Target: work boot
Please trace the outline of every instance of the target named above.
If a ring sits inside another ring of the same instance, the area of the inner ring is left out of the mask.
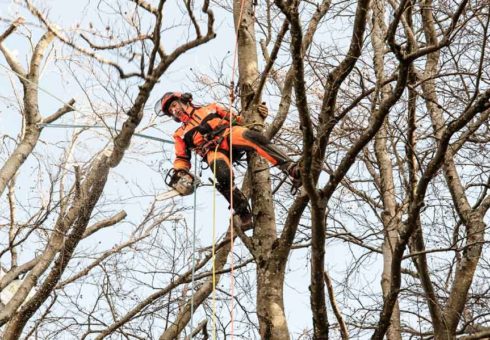
[[[248,201],[244,194],[237,188],[234,188],[233,192],[234,206],[234,213],[240,217],[240,221],[242,230],[245,231],[251,229],[253,226],[253,222],[252,215],[249,208]]]
[[[240,220],[240,227],[243,231],[247,231],[248,230],[253,229],[253,217],[251,213],[249,212],[244,212],[246,213],[236,214],[239,216]]]
[[[244,231],[248,230],[253,228],[253,219],[250,210],[247,197],[237,188],[235,186],[233,189],[233,214],[239,218],[240,227]],[[229,186],[225,185],[218,184],[217,187],[218,191],[229,201],[230,194],[229,193]],[[228,208],[231,209],[230,205]]]

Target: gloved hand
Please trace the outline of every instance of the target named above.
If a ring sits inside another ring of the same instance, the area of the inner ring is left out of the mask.
[[[265,102],[263,102],[257,106],[257,111],[262,118],[265,119],[267,118],[268,114],[268,109]]]
[[[179,181],[179,179],[186,176],[190,178],[188,179],[191,181],[193,180],[193,176],[186,170],[182,169],[174,169],[174,172],[171,178],[170,184],[174,184]]]
[[[244,124],[244,120],[242,116],[235,116],[232,122],[232,125],[239,125],[239,126]]]

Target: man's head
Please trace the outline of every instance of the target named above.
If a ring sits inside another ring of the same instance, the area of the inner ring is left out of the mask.
[[[189,93],[171,92],[167,92],[157,103],[155,107],[157,115],[164,115],[172,117],[175,121],[180,122],[186,123],[190,119],[190,115],[193,108],[192,103],[192,95]]]

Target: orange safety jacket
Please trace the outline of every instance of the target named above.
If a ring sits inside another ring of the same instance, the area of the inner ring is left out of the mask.
[[[209,142],[209,137],[210,133],[224,127],[229,126],[230,113],[222,107],[214,103],[206,106],[195,108],[191,114],[188,122],[183,124],[175,132],[173,136],[175,144],[175,153],[176,157],[174,161],[174,169],[180,169],[189,170],[191,166],[191,152],[194,148],[202,157],[207,150],[202,150],[203,146]],[[241,117],[232,114],[232,119],[236,120],[240,125]],[[216,138],[220,137],[212,136]]]

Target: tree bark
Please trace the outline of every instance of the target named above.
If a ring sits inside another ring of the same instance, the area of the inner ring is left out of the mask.
[[[9,157],[0,170],[0,194],[2,194],[8,183],[15,175],[27,158],[32,152],[40,136],[41,128],[38,124],[43,120],[39,112],[38,101],[38,87],[39,66],[44,56],[44,52],[54,38],[53,34],[45,33],[36,46],[31,59],[30,68],[28,73],[24,71],[19,63],[10,52],[9,50],[0,43],[0,50],[4,55],[10,67],[16,74],[23,86],[24,94],[24,106],[23,111],[24,127],[21,140],[10,157]]]
[[[92,211],[96,205],[103,191],[110,169],[117,166],[121,161],[134,133],[142,118],[144,106],[158,80],[168,68],[181,54],[210,40],[216,36],[213,30],[214,16],[209,7],[209,1],[205,1],[202,10],[208,17],[208,29],[206,35],[202,35],[200,31],[196,32],[197,37],[179,46],[169,54],[159,53],[160,61],[156,62],[157,52],[153,53],[149,64],[156,66],[143,75],[144,81],[138,88],[138,93],[130,109],[126,112],[127,116],[110,149],[104,150],[94,162],[86,174],[86,179],[81,181],[76,171],[75,194],[70,198],[71,206],[66,212],[62,209],[48,238],[46,246],[35,260],[31,261],[25,268],[31,268],[14,295],[0,312],[0,326],[9,323],[4,335],[6,339],[17,339],[28,321],[52,293],[58,283],[89,223]],[[31,2],[27,1],[27,7],[46,27],[48,31],[36,46],[30,62],[29,73],[24,72],[21,65],[15,60],[10,52],[0,44],[0,48],[10,67],[17,75],[24,88],[24,113],[26,128],[24,138],[0,172],[0,194],[6,185],[32,151],[41,131],[41,123],[50,123],[72,109],[73,100],[42,121],[39,111],[37,98],[39,70],[45,49],[55,36],[63,42],[91,58],[103,63],[95,54],[79,48],[72,42],[66,40],[56,27],[50,24],[43,14],[34,7]],[[158,37],[154,37],[154,50],[162,52]],[[37,292],[27,301],[28,294],[37,285]],[[164,2],[160,0],[160,11]],[[156,29],[160,32],[160,23]]]
[[[170,340],[177,339],[179,335],[187,325],[191,317],[191,301],[188,301],[180,311],[175,319],[175,322],[171,324],[159,338],[161,340]],[[197,309],[214,290],[212,276],[193,294],[194,304],[194,309]],[[222,270],[227,262],[231,247],[231,243],[227,242],[223,247],[221,247],[215,255],[215,270],[218,272]],[[231,235],[230,231],[231,229],[231,225],[225,238],[226,239],[230,239]],[[219,281],[222,275],[216,275],[216,285]]]
[[[269,166],[266,161],[254,153],[249,153],[249,169],[252,174],[251,179],[251,194],[255,228],[252,243],[253,249],[250,249],[257,261],[257,311],[259,323],[259,331],[263,339],[289,339],[289,332],[284,309],[283,292],[285,261],[279,263],[271,260],[271,252],[276,235],[275,212],[272,197],[270,176],[269,171],[254,171]],[[253,1],[247,0],[234,0],[234,16],[235,26],[238,36],[238,64],[242,111],[245,115],[246,121],[263,122],[252,104],[260,102],[260,93],[256,93],[257,81],[259,77],[255,31],[255,23]]]
[[[384,298],[389,291],[391,276],[391,268],[393,256],[393,249],[399,236],[397,231],[400,227],[400,219],[396,210],[396,196],[393,175],[393,166],[387,148],[388,135],[387,128],[390,120],[386,119],[376,135],[374,145],[376,158],[379,165],[380,191],[384,209],[381,215],[384,231],[384,240],[382,245],[383,257],[383,270],[381,282]],[[371,40],[374,51],[374,69],[376,77],[376,95],[374,98],[373,109],[377,111],[377,106],[378,100],[384,101],[389,97],[390,89],[388,85],[383,85],[385,76],[384,67],[384,53],[385,47],[384,40],[387,30],[384,20],[385,16],[385,2],[382,0],[373,0],[372,5],[373,27],[371,36]],[[387,333],[387,340],[401,340],[400,325],[400,312],[398,302],[396,302],[390,322],[390,326]]]
[[[285,271],[284,266],[277,267],[274,265],[277,261],[270,261],[268,266],[264,268],[258,268],[257,273],[257,282],[258,288],[260,282],[260,288],[257,289],[257,312],[259,319],[259,331],[262,339],[289,339],[290,337],[286,317],[285,319],[283,296],[284,275]]]
[[[483,216],[471,208],[455,164],[453,149],[449,147],[444,157],[443,168],[445,178],[457,212],[466,228],[467,237],[466,242],[467,246],[458,262],[448,301],[443,313],[444,321],[444,327],[434,327],[435,339],[442,340],[454,337],[459,322],[464,309],[468,294],[478,262],[480,258],[484,241],[484,231],[486,226],[483,220]],[[427,60],[424,72],[421,76],[423,93],[426,99],[426,105],[432,121],[436,138],[442,138],[447,129],[437,96],[435,78],[439,61],[439,50],[427,55]],[[432,0],[425,0],[422,12],[424,33],[429,44],[436,46],[439,42],[437,36],[432,10]]]
[[[39,269],[45,269],[44,266],[49,265],[54,255],[58,253],[58,256],[50,272],[44,280],[36,293],[13,316],[9,321],[3,339],[8,340],[18,339],[26,323],[46,300],[52,292],[68,264],[76,247],[81,239],[90,219],[92,212],[102,193],[105,184],[107,180],[108,171],[107,156],[103,155],[96,160],[87,179],[84,182],[80,194],[76,199],[71,210],[74,220],[70,223],[65,223],[60,225],[64,229],[58,229],[54,234],[55,237],[51,240],[53,250],[49,253],[51,256],[40,262],[38,273],[42,273]],[[40,274],[35,275],[36,266],[28,275],[29,281],[35,283]],[[65,236],[68,227],[73,224],[73,228],[69,234]],[[28,292],[22,283],[21,288]],[[18,296],[16,294],[12,300]]]

